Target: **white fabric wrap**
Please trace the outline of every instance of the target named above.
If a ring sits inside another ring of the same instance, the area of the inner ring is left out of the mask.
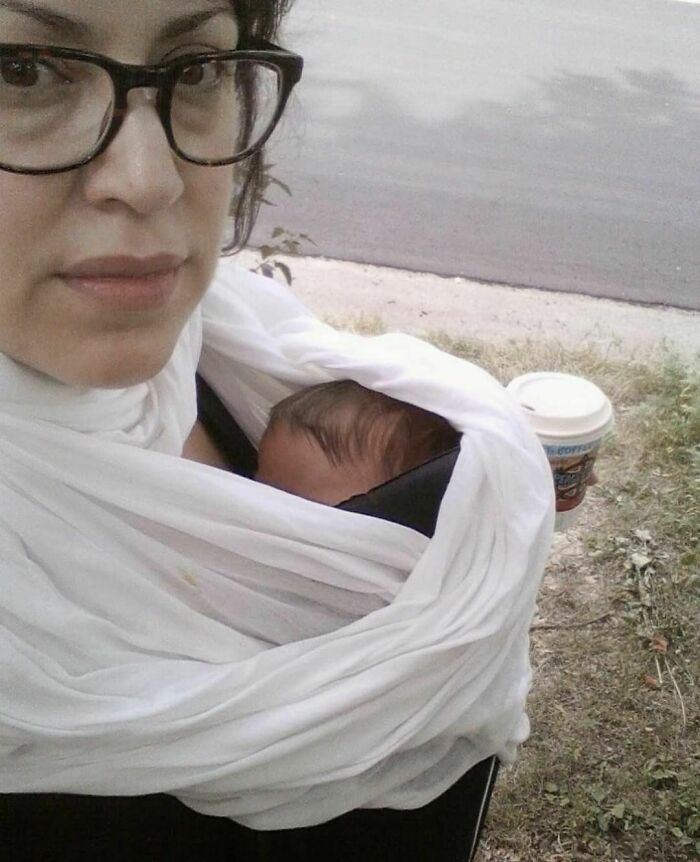
[[[123,390],[76,389],[49,380],[0,355],[0,784],[2,792],[58,792],[103,795],[170,793],[201,813],[225,816],[260,830],[314,825],[357,807],[415,808],[431,801],[478,761],[494,753],[508,762],[530,730],[524,709],[530,679],[528,631],[553,529],[553,481],[542,448],[502,386],[484,371],[406,335],[366,337],[340,333],[320,322],[283,287],[225,261],[164,370],[152,381]],[[432,541],[405,527],[327,507],[179,457],[196,417],[195,371],[198,366],[255,444],[261,436],[271,404],[300,387],[326,380],[347,378],[443,415],[465,435]]]

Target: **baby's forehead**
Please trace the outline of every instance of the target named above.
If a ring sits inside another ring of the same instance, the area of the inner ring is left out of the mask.
[[[366,405],[358,404],[354,401],[349,401],[335,404],[325,410],[322,416],[315,416],[311,422],[299,421],[299,417],[276,416],[268,426],[268,431],[276,435],[287,437],[302,435],[307,436],[317,442],[325,437],[333,437],[343,442],[349,447],[353,447],[359,441],[366,445],[379,444],[386,441],[387,435],[394,431],[400,416],[400,411],[379,410],[369,410]]]
[[[370,428],[359,429],[352,424],[354,410],[350,410],[337,425],[333,422],[333,429],[329,432],[329,427],[301,427],[282,418],[277,419],[269,425],[263,437],[265,448],[281,454],[286,450],[292,457],[294,452],[303,452],[306,458],[327,462],[336,468],[347,466],[351,468],[361,465],[376,467],[382,463],[388,437],[392,429],[390,424],[385,422],[383,417]]]

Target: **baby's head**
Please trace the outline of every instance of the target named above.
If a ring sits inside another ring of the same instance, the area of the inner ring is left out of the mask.
[[[257,480],[313,501],[334,505],[365,492],[458,445],[461,436],[445,419],[433,413],[365,388],[352,381],[347,380],[322,384],[302,390],[278,403],[271,411],[270,420],[259,446]]]

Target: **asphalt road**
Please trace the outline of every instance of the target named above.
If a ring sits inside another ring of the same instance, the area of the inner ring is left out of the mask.
[[[254,241],[263,242],[276,225],[310,234],[317,245],[305,250],[322,256],[490,281],[700,310],[700,4],[669,0],[585,0],[570,4],[549,0],[444,0],[437,6],[405,0],[296,0],[283,42],[306,57],[306,70],[297,95],[269,153],[274,175],[292,187],[293,197],[270,190],[277,207],[264,207]]]

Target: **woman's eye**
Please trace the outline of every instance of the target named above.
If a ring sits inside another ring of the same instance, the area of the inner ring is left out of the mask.
[[[178,84],[188,86],[203,88],[215,87],[225,75],[225,63],[213,60],[207,62],[195,64],[184,68],[181,73],[178,80]]]
[[[32,88],[42,84],[53,84],[65,80],[54,67],[42,62],[12,58],[0,61],[0,77],[4,84],[15,87]]]

